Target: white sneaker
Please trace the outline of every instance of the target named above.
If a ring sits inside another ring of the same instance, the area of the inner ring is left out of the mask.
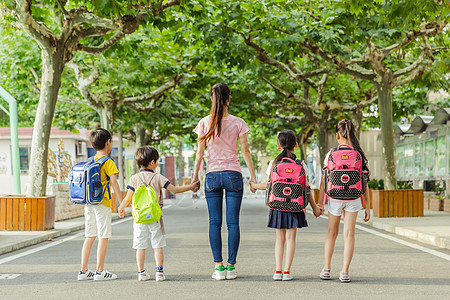
[[[106,270],[103,270],[101,273],[97,272],[96,273],[94,276],[94,280],[113,280],[117,279],[117,275],[110,272]]]
[[[165,279],[164,273],[162,272],[156,272],[156,275],[155,280],[158,281],[164,281]]]
[[[226,278],[227,280],[231,280],[237,278],[237,276],[235,268],[233,265],[229,264],[228,266],[227,264],[226,271]]]
[[[150,276],[144,271],[139,273],[138,274],[138,280],[141,281],[145,281],[150,280]]]
[[[226,268],[222,265],[218,267],[217,267],[212,275],[212,278],[218,280],[225,280],[226,278]]]
[[[293,277],[288,273],[284,273],[282,279],[284,281],[288,281],[293,280]]]
[[[275,272],[273,276],[273,280],[278,281],[282,280],[283,276],[282,273],[279,273]]]
[[[93,280],[94,278],[95,273],[89,270],[85,271],[86,272],[79,271],[78,276],[78,280],[80,281],[89,280]]]

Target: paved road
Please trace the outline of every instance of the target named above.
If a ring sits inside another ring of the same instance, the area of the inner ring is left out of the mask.
[[[77,282],[76,277],[79,268],[80,252],[83,239],[81,232],[70,235],[26,249],[0,256],[0,274],[21,274],[14,279],[0,280],[0,299],[87,299],[109,297],[123,299],[160,298],[158,299],[255,298],[266,299],[283,298],[290,299],[303,297],[318,298],[341,298],[345,299],[378,298],[412,299],[447,298],[450,293],[450,261],[395,242],[362,230],[357,229],[357,245],[351,268],[352,284],[342,284],[336,279],[341,265],[343,248],[342,236],[338,238],[334,259],[333,281],[321,281],[318,277],[323,261],[323,246],[327,223],[325,218],[314,219],[313,215],[307,215],[310,227],[299,230],[296,255],[291,273],[296,279],[291,282],[273,282],[271,278],[274,270],[273,248],[274,244],[274,231],[266,228],[267,212],[262,199],[244,199],[241,217],[241,243],[237,267],[239,278],[233,281],[216,281],[210,278],[213,267],[207,232],[207,213],[203,198],[194,203],[187,195],[183,201],[178,200],[166,206],[165,217],[168,245],[165,251],[165,264],[166,282],[137,282],[136,275],[135,253],[132,249],[132,219],[126,219],[115,223],[106,258],[106,268],[119,276],[119,280],[108,282]],[[148,256],[147,270],[153,270],[154,265],[152,256]],[[2,259],[17,254],[17,259],[1,264]],[[433,249],[448,255],[450,251]],[[95,256],[90,265],[95,267]],[[36,252],[21,256],[31,250]]]

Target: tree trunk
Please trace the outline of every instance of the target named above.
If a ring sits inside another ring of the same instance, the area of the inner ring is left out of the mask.
[[[142,125],[143,124],[137,124],[135,125],[136,135],[136,148],[144,146],[145,131]]]
[[[124,168],[124,164],[123,147],[123,130],[119,129],[117,134],[118,140],[118,154],[119,174],[119,185],[121,190],[125,190],[125,172],[126,168]]]
[[[297,140],[299,145],[300,153],[300,159],[305,160],[306,162],[307,156],[307,149],[308,139],[312,136],[313,132],[313,127],[309,125],[307,126],[303,126],[301,131],[299,135],[297,136]]]
[[[318,148],[319,146],[320,159],[321,165],[325,157],[329,150],[328,141],[328,123],[324,122],[320,122],[320,123],[316,125],[317,136]]]
[[[46,185],[48,169],[48,146],[54,112],[61,83],[61,75],[64,67],[63,56],[60,52],[55,52],[42,50],[42,75],[40,96],[35,118],[31,149],[30,166],[30,181],[26,193],[28,197],[33,197],[44,196],[46,192]]]
[[[394,138],[393,119],[392,102],[393,80],[393,74],[391,70],[388,70],[383,76],[380,84],[376,84],[378,99],[378,106],[380,117],[382,144],[382,153],[385,189],[389,190],[393,190],[397,188],[396,170],[394,152]]]
[[[100,123],[102,128],[108,130],[110,133],[111,131],[112,126],[111,125],[111,121],[110,108],[105,103],[105,106],[101,107],[98,108],[98,112],[100,117]]]
[[[143,146],[145,142],[144,141],[144,136],[145,132],[143,127],[142,124],[135,124],[135,129],[136,137],[135,142],[136,146],[135,147],[136,149]],[[138,172],[138,168],[135,162],[133,164],[133,174],[135,174]]]
[[[353,115],[352,116],[353,120],[352,121],[355,127],[355,133],[359,140],[360,138],[362,123],[362,119],[363,115],[362,113],[362,109],[357,108]]]
[[[184,166],[183,159],[183,137],[180,137],[179,141],[178,152],[178,160],[179,178],[179,185],[183,185],[184,171],[183,164]]]

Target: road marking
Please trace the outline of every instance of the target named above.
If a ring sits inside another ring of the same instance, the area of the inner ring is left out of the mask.
[[[12,255],[8,257],[1,259],[0,260],[0,265],[11,261],[31,254],[59,245],[62,243],[72,240],[81,236],[84,236],[84,231],[75,234],[69,237],[58,240],[35,248],[30,250],[28,250],[18,254]],[[131,217],[129,217],[118,221],[112,222],[112,226],[120,224],[127,221],[131,219]]]
[[[14,279],[23,274],[0,274],[0,280],[9,279]]]
[[[401,239],[391,236],[387,234],[381,233],[377,231],[372,229],[366,228],[363,226],[356,224],[355,228],[375,235],[392,241],[424,252],[441,258],[450,261],[450,255],[431,249],[422,246],[411,242],[405,241]],[[328,219],[325,215],[322,215],[321,218]],[[313,215],[312,212],[308,211],[309,214]],[[341,219],[340,223],[343,223],[343,220]]]

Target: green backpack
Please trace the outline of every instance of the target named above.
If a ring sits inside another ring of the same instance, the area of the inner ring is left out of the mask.
[[[156,222],[160,220],[162,214],[160,205],[158,204],[157,197],[155,190],[151,187],[149,182],[149,185],[147,186],[143,184],[136,190],[133,196],[132,214],[136,223],[152,223]],[[155,177],[154,175],[152,179]]]

